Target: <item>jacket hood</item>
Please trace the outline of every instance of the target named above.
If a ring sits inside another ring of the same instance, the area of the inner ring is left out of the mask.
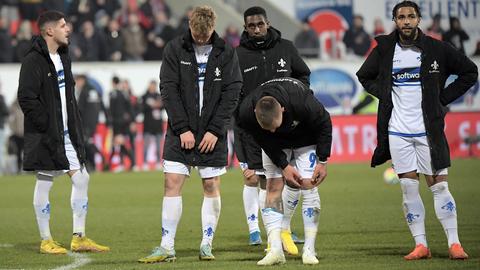
[[[267,31],[267,34],[265,38],[261,40],[256,38],[252,37],[249,36],[247,31],[243,31],[241,38],[240,45],[252,50],[269,49],[275,46],[275,44],[281,40],[281,32],[273,27],[271,25]]]
[[[193,45],[194,43],[190,30],[188,30],[184,35],[182,38],[182,46],[188,50],[190,51],[194,51]],[[219,36],[215,30],[212,34],[211,39],[211,43],[214,48],[217,48],[223,50],[225,47],[225,41],[221,38]]]
[[[47,45],[45,39],[40,35],[36,36],[33,36],[31,40],[31,46],[29,50],[25,53],[27,54],[32,51],[35,51],[45,56],[49,57],[49,53]],[[61,54],[67,54],[68,52],[68,46],[62,46],[58,48],[58,53]]]

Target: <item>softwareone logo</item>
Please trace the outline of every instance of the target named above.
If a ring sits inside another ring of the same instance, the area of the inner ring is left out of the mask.
[[[405,80],[414,79],[418,79],[420,78],[420,74],[418,73],[419,72],[415,73],[403,72],[405,73],[396,74],[396,79],[399,80]]]

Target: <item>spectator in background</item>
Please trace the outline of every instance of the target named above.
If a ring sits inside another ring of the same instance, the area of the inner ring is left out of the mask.
[[[0,175],[4,174],[3,173],[5,152],[5,147],[4,149],[5,143],[5,131],[4,127],[9,115],[9,111],[7,105],[6,105],[4,97],[2,93],[1,84],[0,85]]]
[[[371,43],[371,39],[368,33],[364,30],[363,25],[363,17],[360,15],[355,15],[353,19],[353,25],[346,31],[344,36],[343,41],[347,49],[347,53],[353,54],[361,57],[365,56],[369,49]]]
[[[80,34],[74,31],[74,27],[72,23],[71,22],[67,22],[68,26],[71,30],[69,38],[69,56],[70,56],[72,60],[79,60],[82,56],[82,51],[80,47]]]
[[[34,1],[30,0],[19,0],[18,3],[20,17],[24,20],[27,20],[31,22],[36,22],[37,17],[41,12],[43,8],[43,4],[44,0],[38,0]]]
[[[426,35],[428,35],[438,40],[442,40],[442,37],[444,33],[444,31],[441,27],[441,14],[435,14],[432,20],[432,24],[427,28]]]
[[[147,36],[147,49],[143,59],[148,60],[162,60],[163,53],[166,43],[173,39],[175,36],[175,31],[173,27],[169,23],[167,15],[164,11],[159,11],[161,12],[155,13],[155,23],[152,29]]]
[[[12,62],[13,58],[12,56],[13,56],[12,38],[8,30],[8,23],[5,17],[0,17],[0,63],[3,63]]]
[[[106,51],[105,40],[102,33],[96,29],[92,21],[88,21],[83,22],[81,34],[79,38],[79,47],[81,51],[80,61],[102,61],[106,59]]]
[[[96,10],[98,12],[102,10],[111,18],[113,18],[116,12],[121,9],[121,6],[118,0],[96,0],[92,3],[95,11]]]
[[[132,166],[136,169],[136,159],[135,152],[136,154],[135,148],[136,150],[135,140],[137,133],[137,124],[136,126],[137,118],[138,114],[139,116],[140,111],[138,99],[133,93],[132,88],[128,79],[124,79],[121,83],[121,88],[126,94],[130,103],[131,109],[130,114],[131,112],[131,120],[128,131],[129,147],[132,153],[130,157],[132,162]]]
[[[385,30],[382,19],[378,18],[375,18],[374,23],[374,28],[373,35],[376,36],[380,35],[385,34]]]
[[[93,22],[95,19],[95,13],[96,11],[93,5],[93,0],[73,0],[69,6],[69,10],[70,20],[75,28],[76,29],[80,29],[85,21],[89,21]]]
[[[17,156],[16,169],[15,173],[18,174],[22,171],[23,154],[24,142],[24,115],[20,107],[17,98],[10,108],[9,126],[12,133],[9,139],[9,154],[14,154]]]
[[[15,45],[14,52],[15,50],[14,57],[14,61],[17,62],[21,62],[23,58],[31,46],[32,31],[31,24],[29,21],[23,21],[20,25],[16,36]]]
[[[107,117],[107,114],[100,94],[88,81],[86,75],[82,74],[75,76],[75,90],[77,98],[78,109],[82,118],[84,139],[86,140],[86,164],[88,171],[95,171],[95,154],[100,152],[95,145],[94,140],[94,136],[99,120],[99,116],[102,111]]]
[[[177,33],[177,35],[182,35],[189,31],[189,19],[192,14],[193,10],[193,8],[194,7],[190,6],[186,8],[184,14],[179,21],[176,31]]]
[[[122,38],[122,34],[120,30],[120,25],[118,21],[114,19],[109,21],[108,26],[105,30],[105,34],[106,52],[107,61],[121,61],[123,53],[122,54],[124,43],[124,39]]]
[[[233,48],[237,48],[240,43],[240,35],[238,30],[236,26],[232,24],[229,24],[225,30],[224,38],[225,42]]]
[[[295,47],[298,49],[300,56],[308,58],[319,58],[319,51],[320,47],[319,40],[317,33],[312,29],[309,23],[305,20],[302,24],[302,28],[300,32],[296,36],[294,42]]]
[[[458,18],[454,17],[450,17],[450,29],[445,33],[444,37],[444,41],[448,42],[449,43],[455,48],[459,51],[465,54],[464,44],[464,40],[465,41],[469,40],[469,35],[462,29],[461,24]]]
[[[119,171],[123,170],[123,157],[128,156],[132,162],[133,160],[132,153],[126,148],[125,143],[129,133],[130,125],[133,120],[133,112],[127,92],[121,86],[120,80],[116,75],[112,79],[112,90],[109,95],[110,113],[113,130],[113,139],[111,155],[109,160],[111,169],[115,171]],[[121,163],[118,167],[114,168],[117,163]],[[113,160],[118,158],[120,160]]]
[[[139,23],[139,19],[137,14],[131,13],[128,17],[128,23],[127,27],[121,29],[121,34],[123,38],[124,48],[123,55],[125,60],[130,61],[139,61],[143,60],[143,55],[146,50],[146,43],[144,33]]]
[[[146,30],[151,28],[153,23],[152,22],[153,20],[147,16],[138,8],[137,1],[135,0],[128,0],[123,2],[123,6],[121,10],[118,18],[120,23],[122,27],[128,26],[130,22],[130,15],[136,15],[137,21],[140,26],[143,30]]]
[[[160,161],[161,141],[163,134],[163,125],[162,110],[164,109],[164,105],[160,94],[157,88],[157,82],[153,79],[149,84],[146,93],[142,97],[142,109],[144,117],[144,128],[143,132],[144,142],[144,170],[148,170],[148,152],[150,145],[154,142],[156,147],[155,148],[155,155],[158,169],[160,166]]]
[[[160,13],[164,13],[168,21],[171,15],[171,12],[170,7],[166,4],[164,0],[146,0],[140,7],[140,11],[146,16],[152,20],[150,21],[154,21],[153,19],[155,18],[156,14]]]

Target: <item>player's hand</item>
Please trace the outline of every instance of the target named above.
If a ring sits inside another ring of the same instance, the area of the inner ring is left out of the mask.
[[[244,177],[247,179],[248,179],[255,175],[255,170],[247,169],[246,168],[243,172]]]
[[[200,151],[200,153],[207,153],[212,152],[215,146],[218,139],[215,135],[209,132],[206,132],[203,138],[198,147]]]
[[[284,168],[282,173],[286,181],[287,182],[293,187],[301,188],[301,182],[302,180],[300,174],[290,165],[286,165],[288,166]]]
[[[195,143],[195,139],[193,133],[190,131],[189,131],[182,133],[180,136],[181,143],[181,147],[184,149],[191,149],[194,147]]]
[[[319,185],[319,184],[323,182],[327,175],[327,164],[325,163],[318,163],[318,161],[315,167],[314,172],[314,174],[313,172],[311,183],[314,187]]]

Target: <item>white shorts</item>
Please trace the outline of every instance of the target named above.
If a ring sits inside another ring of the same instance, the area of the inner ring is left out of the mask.
[[[282,150],[286,155],[290,165],[296,169],[303,179],[307,179],[312,177],[316,163],[316,145],[312,145],[308,146],[294,149],[284,149]],[[283,177],[282,169],[276,166],[264,151],[262,149],[262,158],[263,166],[265,170],[265,174],[267,179],[275,178],[279,178]]]
[[[389,135],[389,144],[392,161],[392,166],[396,173],[399,174],[414,171],[426,175],[447,175],[449,169],[445,168],[435,171],[433,169],[428,141],[426,136],[416,137],[405,137],[393,135]]]
[[[163,168],[164,173],[171,173],[180,174],[188,176],[190,176],[190,174],[192,166],[183,164],[183,163],[172,161],[166,160],[165,159],[163,164],[164,170]],[[222,175],[226,173],[226,168],[224,167],[213,167],[197,166],[198,172],[201,178],[203,179],[216,177]]]
[[[76,152],[73,146],[68,133],[64,136],[65,147],[65,151],[67,159],[69,163],[69,170],[43,170],[37,171],[37,173],[52,177],[56,177],[64,174],[68,172],[69,171],[75,170],[79,170],[81,169],[81,165],[78,159],[77,153]]]
[[[248,169],[248,164],[244,162],[239,162],[239,165],[242,171],[242,172]],[[261,169],[255,169],[255,174],[258,175],[265,175],[265,170],[263,169],[259,170]]]

